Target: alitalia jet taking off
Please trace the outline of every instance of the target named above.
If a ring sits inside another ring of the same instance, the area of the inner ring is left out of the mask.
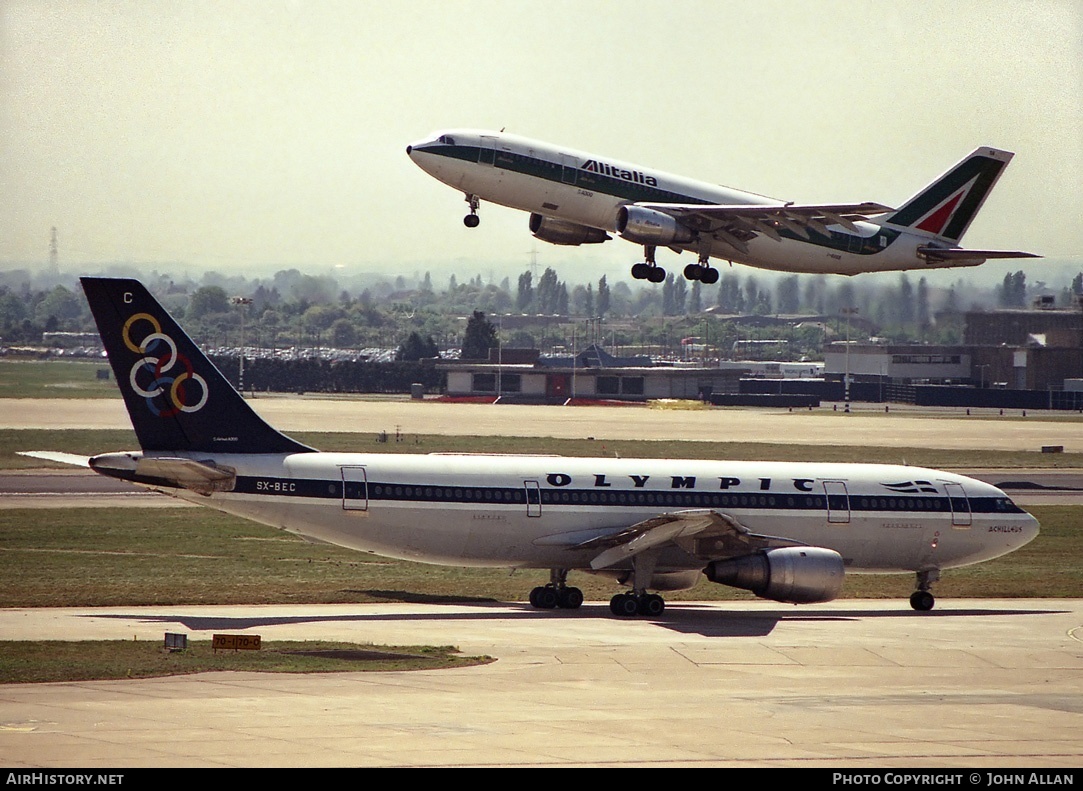
[[[660,615],[666,605],[658,592],[693,587],[701,576],[778,602],[824,603],[838,597],[845,573],[915,573],[914,609],[929,610],[935,602],[929,588],[943,570],[989,560],[1021,547],[1038,535],[1038,523],[995,487],[961,475],[916,467],[863,464],[744,462],[494,455],[321,453],[279,433],[259,417],[140,283],[126,279],[83,278],[82,282],[141,449],[103,454],[77,461],[101,473],[322,542],[385,556],[446,565],[550,570],[550,583],[530,592],[534,607],[576,609],[583,603],[582,591],[566,583],[571,570],[608,576],[629,589],[614,596],[609,607],[617,616]],[[69,454],[32,453],[36,457],[75,462]]]
[[[695,253],[699,260],[684,267],[684,277],[710,285],[720,276],[709,260],[715,258],[778,271],[853,275],[866,272],[974,266],[993,258],[1039,257],[1022,251],[966,250],[958,244],[1013,154],[986,146],[975,150],[897,210],[877,203],[798,204],[697,181],[632,164],[503,133],[475,130],[448,130],[406,147],[408,156],[428,174],[465,194],[470,210],[463,222],[470,228],[479,225],[478,209],[482,199],[531,213],[528,226],[536,237],[553,244],[576,245],[606,242],[612,233],[644,247],[644,261],[632,266],[632,277],[661,283],[667,274],[654,260],[657,247]]]

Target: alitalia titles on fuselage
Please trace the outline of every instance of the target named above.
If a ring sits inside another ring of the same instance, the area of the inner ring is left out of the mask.
[[[656,178],[638,171],[619,168],[591,158],[581,165],[581,169],[590,172],[643,184],[654,187],[659,186]]]

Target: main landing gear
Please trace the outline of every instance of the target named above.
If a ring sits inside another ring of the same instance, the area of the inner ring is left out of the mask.
[[[929,589],[932,583],[940,579],[940,575],[939,570],[924,571],[917,572],[917,590],[910,596],[910,605],[914,610],[923,612],[932,610],[935,604],[935,598]]]
[[[529,601],[532,606],[539,609],[578,609],[584,601],[584,596],[580,589],[566,585],[567,569],[552,569],[551,574],[551,580],[548,585],[535,587],[530,594]]]
[[[611,613],[621,617],[632,617],[638,615],[654,617],[661,615],[665,608],[665,601],[660,595],[647,593],[619,593],[612,597],[610,604]]]
[[[710,266],[709,259],[706,255],[701,255],[697,264],[690,264],[685,267],[683,273],[685,278],[691,281],[699,281],[707,286],[718,282],[720,276],[718,270]]]
[[[474,228],[478,226],[480,222],[480,217],[476,214],[480,204],[480,199],[475,195],[466,193],[465,200],[469,203],[470,213],[464,217],[463,221],[465,226],[469,228]]]
[[[632,592],[615,594],[609,603],[612,614],[621,617],[632,617],[638,615],[657,617],[665,610],[665,601],[660,595],[648,593],[647,588],[651,583],[658,557],[657,550],[651,549],[635,555],[632,560],[633,569],[632,576]]]
[[[631,269],[631,273],[634,279],[645,279],[655,284],[663,282],[666,277],[666,270],[660,267],[656,264],[655,257],[656,247],[652,245],[648,245],[644,247],[644,262],[634,264]]]
[[[667,273],[665,269],[657,265],[655,258],[656,246],[644,246],[645,261],[633,265],[631,269],[633,279],[644,279],[656,284],[664,281]],[[683,273],[684,277],[691,281],[699,281],[706,285],[710,285],[718,282],[720,276],[718,270],[710,266],[709,259],[706,255],[701,255],[697,263],[685,266]]]

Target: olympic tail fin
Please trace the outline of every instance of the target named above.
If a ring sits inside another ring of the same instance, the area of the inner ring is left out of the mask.
[[[81,282],[139,442],[144,451],[227,453],[294,453],[314,450],[276,431],[260,418],[154,297],[134,279],[83,277]]]

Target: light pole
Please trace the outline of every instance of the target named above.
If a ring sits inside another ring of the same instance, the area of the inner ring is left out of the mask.
[[[847,413],[850,411],[850,387],[851,383],[850,366],[850,343],[851,317],[859,312],[856,307],[840,308],[840,313],[846,316],[847,322],[845,361],[844,395],[845,409]]]
[[[246,306],[253,303],[251,299],[239,296],[230,297],[229,303],[239,307],[241,319],[240,324],[239,365],[238,390],[243,396],[244,388],[244,371],[245,341],[244,326],[245,320]]]
[[[576,329],[573,323],[571,330],[572,371],[572,384],[571,397],[573,401],[576,396],[576,362]]]

